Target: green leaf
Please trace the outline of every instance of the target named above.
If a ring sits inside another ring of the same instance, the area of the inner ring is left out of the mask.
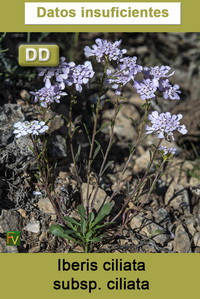
[[[146,109],[147,107],[147,103],[144,103],[141,107],[142,109]]]
[[[151,162],[153,155],[153,154],[151,150],[149,148],[148,152],[149,150],[150,160]]]
[[[151,233],[151,237],[153,237],[160,234],[165,234],[166,233],[164,229],[162,230],[163,229],[158,229],[156,230]]]
[[[103,123],[99,130],[96,131],[96,134],[101,131],[105,128],[109,126],[111,124],[109,123]]]
[[[100,150],[103,158],[103,160],[105,156],[100,144],[96,139],[95,142],[96,143],[99,148],[100,146]],[[93,159],[94,159],[94,158],[93,157]]]
[[[93,220],[94,220],[95,216],[93,212],[90,212],[89,215],[88,220],[90,224]]]
[[[34,173],[35,178],[40,182],[42,182],[42,181],[39,175],[35,174]]]
[[[94,237],[91,241],[92,242],[102,242],[102,239],[98,237]]]
[[[59,225],[51,225],[49,229],[49,232],[55,235],[60,237],[64,237],[64,229]]]
[[[99,152],[101,148],[101,147],[100,143],[95,150],[93,156],[93,161]]]
[[[87,224],[85,219],[83,219],[80,221],[81,226],[81,230],[84,237],[85,236]]]
[[[75,156],[75,161],[77,162],[81,152],[81,148],[82,148],[80,144],[78,147],[78,148],[77,152]]]
[[[34,154],[34,148],[31,146],[29,146],[29,148]]]
[[[38,156],[38,160],[39,159],[42,157],[43,153],[42,151],[41,151]]]
[[[59,237],[66,238],[68,237],[68,234],[72,234],[75,232],[72,230],[64,230],[64,228],[57,224],[53,225],[51,225],[49,229],[49,232]]]
[[[90,230],[86,235],[86,239],[89,241],[93,234],[92,230],[91,232]]]
[[[111,211],[112,207],[111,203],[106,203],[101,209],[99,213],[102,215],[106,216],[109,215],[110,211]]]
[[[79,223],[74,219],[68,216],[65,216],[64,219],[69,223],[74,224],[80,226],[80,223]]]
[[[85,129],[87,136],[90,144],[91,146],[91,140],[88,129],[85,123],[83,123],[83,125]]]
[[[128,146],[130,154],[132,154],[136,147],[131,144],[128,145]]]
[[[114,164],[114,161],[108,161],[108,162],[104,168],[102,174],[112,165]]]
[[[108,215],[109,215],[110,211],[111,211],[112,207],[111,203],[106,203],[101,209],[98,214],[93,223],[92,222],[92,227],[93,227],[102,220]]]
[[[86,215],[85,216],[86,212],[86,211],[83,205],[79,205],[77,208],[78,212],[82,219],[83,218],[84,219]]]
[[[96,225],[94,228],[94,230],[99,230],[107,226],[114,224],[113,222],[107,222],[107,223],[100,225]]]
[[[73,137],[75,133],[80,127],[81,126],[76,126],[78,127],[75,127],[73,132],[72,133],[72,137]]]
[[[123,104],[120,104],[117,108],[116,115],[120,112],[123,107]]]
[[[63,115],[60,116],[68,123],[69,123],[69,120],[67,119],[68,118]]]

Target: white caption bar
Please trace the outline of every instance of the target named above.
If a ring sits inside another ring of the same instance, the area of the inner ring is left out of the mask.
[[[108,2],[104,3],[96,2],[30,2],[25,2],[25,24],[28,25],[181,25],[181,2],[175,2],[173,3],[169,2],[125,2],[121,3],[115,2]]]

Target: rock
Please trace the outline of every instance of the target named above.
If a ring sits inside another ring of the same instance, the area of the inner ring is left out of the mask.
[[[190,213],[190,205],[188,193],[186,189],[181,185],[180,185],[173,181],[168,188],[166,193],[165,196],[165,204],[170,206],[174,208],[176,210],[180,210],[181,212]]]
[[[178,225],[175,231],[174,246],[174,250],[179,253],[187,253],[191,252],[191,242],[187,232],[186,231],[182,224]]]
[[[191,186],[190,190],[194,196],[197,196],[195,197],[200,198],[200,185],[196,185],[192,187]]]
[[[39,241],[42,242],[43,242],[48,240],[48,236],[46,231],[45,233],[44,230],[39,237]]]
[[[68,176],[69,178],[69,173],[62,171],[60,171],[58,175],[60,179],[64,180],[62,181],[67,181]]]
[[[166,221],[166,220],[169,216],[169,215],[166,209],[162,208],[160,208],[160,209],[154,212],[153,215],[154,218],[156,223],[160,224],[165,221]]]
[[[28,101],[30,98],[30,93],[26,90],[22,90],[20,93],[21,98],[25,101]]]
[[[17,246],[7,246],[6,244],[6,240],[5,240],[1,238],[0,239],[0,253],[18,253],[18,249]]]
[[[200,232],[198,232],[194,235],[193,240],[194,244],[196,247],[200,247]]]
[[[122,100],[121,102],[123,105],[122,110],[121,108],[121,113],[124,117],[128,118],[132,118],[135,122],[139,122],[141,118],[141,116],[138,110],[135,106],[135,97],[132,97],[126,101]]]
[[[23,218],[27,218],[27,214],[26,210],[22,209],[18,209],[20,210],[17,210],[21,215]]]
[[[147,218],[142,215],[137,215],[131,220],[130,225],[131,229],[136,230],[141,234],[148,237],[148,238],[152,238],[155,242],[163,246],[164,246],[166,242],[168,242],[171,237],[169,235],[164,228],[151,220]]]
[[[16,104],[6,104],[2,106],[0,106],[0,116],[1,114],[0,121],[0,125],[1,129],[2,127],[4,128],[5,126],[10,128],[13,127],[14,123],[19,122],[17,121],[22,121],[25,119],[20,106]]]
[[[33,146],[32,142],[30,138],[25,136],[26,137],[22,137],[14,140],[14,143],[12,147],[15,146],[19,149],[21,157],[26,157],[27,160],[33,160],[31,161],[35,160],[35,157],[33,153],[30,148],[30,147],[34,147]]]
[[[139,173],[147,169],[147,166],[149,162],[150,156],[149,151],[147,151],[139,157],[136,157],[135,162],[133,169],[134,173]]]
[[[36,247],[32,247],[31,250],[30,248],[28,252],[31,253],[36,253],[40,252],[40,246],[34,246]]]
[[[132,122],[129,117],[125,116],[122,111],[120,111],[116,119],[116,123],[114,128],[114,132],[118,138],[124,140],[122,139],[130,140],[132,141],[136,136],[136,132],[134,126],[133,128]],[[109,109],[111,110],[106,110],[104,111],[102,116],[104,123],[108,122],[109,120],[113,119],[114,113],[114,109]],[[109,134],[110,127],[109,126],[105,128],[101,131],[105,134]]]
[[[194,171],[196,162],[191,161],[187,161],[179,159],[173,159],[168,165],[163,175],[162,176],[162,180],[165,181],[168,186],[171,182],[172,181],[177,184],[179,184],[185,187],[186,188],[191,187],[188,180],[188,174],[193,172]]]
[[[55,158],[59,159],[66,158],[67,156],[67,149],[66,142],[65,138],[64,138],[60,135],[53,135],[50,140],[48,149],[49,147],[48,153],[50,157],[51,158]]]
[[[190,187],[194,187],[198,185],[200,182],[200,176],[199,178],[193,177],[191,177],[189,181],[189,183]]]
[[[107,203],[109,198],[104,190],[103,190],[99,188],[97,193],[94,205],[94,209],[98,212],[102,205],[103,204]],[[95,193],[95,186],[90,185],[89,187],[90,203],[91,204],[93,197]],[[82,186],[83,198],[86,203],[87,189],[87,183],[83,183]]]
[[[14,129],[13,125],[17,122],[26,120],[20,106],[21,105],[13,104],[6,104],[0,107],[0,145],[2,148],[2,154],[4,157],[8,156],[10,157],[5,165],[6,168],[10,169],[14,169],[13,173],[18,171],[21,168],[23,168],[23,173],[28,166],[34,164],[35,160],[34,156],[32,152],[29,148],[32,144],[30,138],[26,137],[23,137],[16,139],[13,133]]]
[[[41,212],[42,211],[44,213],[53,215],[54,213],[55,215],[55,211],[53,207],[53,206],[48,198],[43,198],[39,199],[39,200],[37,204]]]
[[[22,229],[22,218],[20,214],[18,212],[10,210],[2,210],[0,218],[0,233],[4,233],[7,231],[21,231]]]
[[[52,110],[48,110],[45,116],[45,120],[48,121],[50,119],[51,119],[48,123],[49,128],[48,133],[50,134],[55,131],[60,129],[64,124],[64,119],[59,115],[55,114]]]
[[[25,119],[20,106],[16,104],[6,104],[2,106],[0,106],[0,142],[1,146],[5,146],[10,143],[13,142],[14,138],[13,133],[14,128],[13,127],[14,123],[19,122],[17,121],[22,121]]]
[[[36,220],[33,218],[32,217],[30,221],[24,228],[24,230],[35,233],[39,233],[40,231],[40,222]]]

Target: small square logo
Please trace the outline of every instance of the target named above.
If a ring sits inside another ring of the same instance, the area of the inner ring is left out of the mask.
[[[10,232],[6,232],[6,245],[9,246],[20,246],[20,238],[21,232],[19,231],[8,231]]]

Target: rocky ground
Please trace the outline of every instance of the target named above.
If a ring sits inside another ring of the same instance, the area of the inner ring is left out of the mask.
[[[200,95],[200,68],[199,64],[200,54],[200,36],[196,33],[165,33],[121,34],[114,33],[101,36],[112,40],[123,39],[123,46],[129,49],[129,55],[138,55],[139,63],[149,65],[166,64],[171,66],[176,72],[173,79],[175,83],[180,85],[182,92],[181,102],[157,102],[153,108],[159,111],[170,111],[174,113],[182,113],[184,122],[188,129],[188,134],[182,137],[177,136],[176,142],[172,145],[178,149],[179,155],[167,164],[164,173],[157,183],[156,188],[147,202],[139,210],[136,203],[130,203],[126,210],[127,221],[120,220],[114,228],[110,229],[103,245],[98,244],[93,248],[93,252],[176,252],[181,253],[200,252],[200,129],[199,125],[200,111],[199,99]],[[29,101],[29,92],[32,83],[28,79],[22,84],[21,77],[2,75],[1,80],[0,103],[0,252],[67,252],[71,250],[80,251],[83,249],[68,244],[61,239],[49,234],[49,225],[56,222],[56,216],[53,208],[44,191],[39,195],[33,195],[35,190],[43,190],[33,175],[37,172],[37,165],[32,152],[29,148],[30,144],[28,138],[15,139],[13,133],[13,124],[18,121],[29,120],[39,118],[36,106]],[[79,195],[77,191],[67,140],[67,126],[63,117],[68,116],[68,104],[63,100],[61,104],[54,107],[49,112],[48,119],[56,113],[56,117],[51,121],[49,130],[51,134],[50,149],[48,153],[50,162],[57,161],[57,167],[55,179],[55,191],[59,196],[62,208],[64,213],[71,215],[79,202]],[[141,106],[143,102],[134,91],[132,87],[128,86],[125,92],[127,99],[117,118],[115,133],[116,142],[110,154],[110,159],[116,162],[115,172],[111,169],[107,172],[98,192],[96,208],[115,186],[128,154],[128,143],[136,137],[137,133],[130,117],[135,120],[136,125],[140,123],[142,115]],[[150,136],[139,146],[126,173],[127,180],[134,184],[144,172],[149,160],[148,146],[155,142],[155,136]],[[84,98],[92,99],[95,95],[95,89],[91,93],[84,94],[76,106],[74,113],[74,120],[78,123],[85,119],[90,123],[91,116],[88,110],[88,103]],[[22,231],[21,247],[6,246],[5,237],[5,231]],[[87,139],[81,127],[76,136],[75,142],[83,147],[82,160],[85,159],[88,147]],[[99,34],[86,33],[79,35],[81,49],[88,43],[90,39],[94,40]],[[106,104],[101,115],[101,124],[112,118],[113,110],[111,106]],[[108,141],[108,132],[106,127],[100,137],[103,143]],[[115,205],[119,206],[123,200],[123,193],[115,198]],[[149,186],[148,185],[139,199],[144,203]],[[97,159],[94,169],[94,173],[101,161]],[[113,95],[110,91],[108,95],[110,99]],[[8,37],[8,45],[12,42]],[[5,60],[7,56],[0,57]]]

